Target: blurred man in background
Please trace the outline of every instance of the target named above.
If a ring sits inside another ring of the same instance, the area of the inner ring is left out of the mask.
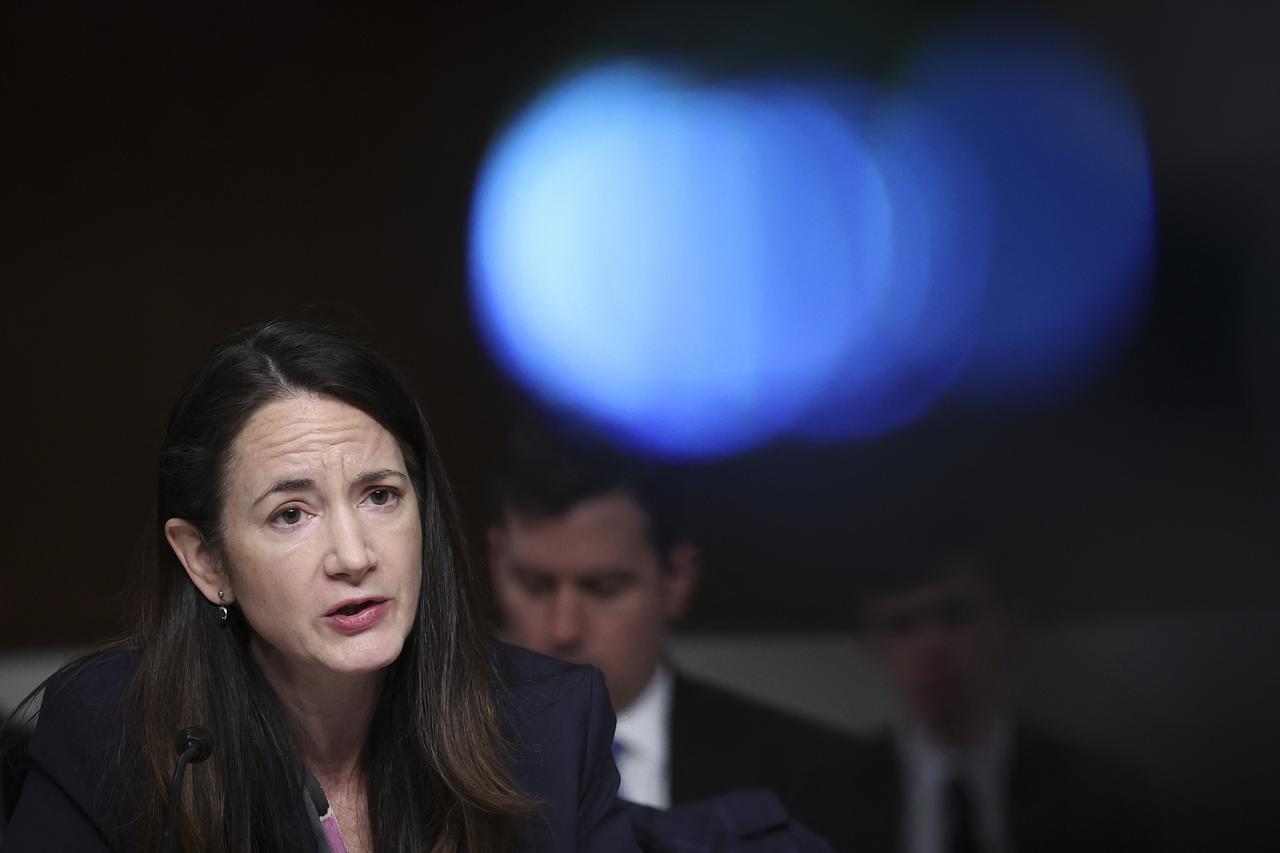
[[[499,480],[497,517],[487,536],[495,595],[511,641],[554,657],[595,665],[603,671],[618,719],[614,749],[622,780],[620,796],[658,809],[700,800],[735,789],[762,787],[776,791],[793,816],[825,834],[845,818],[838,784],[814,770],[821,761],[853,753],[851,740],[692,678],[674,669],[664,652],[669,630],[687,612],[698,583],[701,556],[678,525],[678,500],[649,471],[598,447],[569,443],[528,424],[511,435],[505,466]]]
[[[868,742],[863,759],[850,766],[848,834],[835,839],[837,847],[909,853],[1005,853],[1009,851],[1136,851],[1152,849],[1149,828],[1150,817],[1143,786],[1110,762],[1073,747],[1015,717],[1004,698],[1003,665],[1023,633],[1018,613],[999,580],[991,549],[974,545],[966,532],[943,526],[934,531],[914,531],[911,545],[902,539],[891,570],[868,571],[868,591],[858,611],[862,638],[869,657],[884,674],[900,700],[903,716],[897,727]]]

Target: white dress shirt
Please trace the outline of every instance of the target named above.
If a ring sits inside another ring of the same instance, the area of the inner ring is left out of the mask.
[[[663,809],[670,807],[670,719],[674,676],[668,668],[660,664],[654,676],[633,702],[618,714],[615,735],[615,757],[621,778],[619,796],[632,802]]]
[[[947,853],[949,827],[946,809],[946,788],[952,778],[962,777],[967,784],[974,810],[973,819],[978,842],[986,853],[1008,853],[1006,831],[1008,763],[1012,731],[1008,720],[1000,719],[992,727],[988,735],[975,747],[963,751],[951,750],[938,746],[919,728],[910,728],[898,734],[898,746],[903,760],[904,808],[903,815],[906,853]]]

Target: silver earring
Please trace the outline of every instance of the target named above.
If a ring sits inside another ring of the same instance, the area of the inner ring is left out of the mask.
[[[218,592],[218,598],[219,602],[218,609],[220,613],[220,619],[221,623],[225,624],[228,618],[229,612],[224,600],[224,591],[220,590]]]

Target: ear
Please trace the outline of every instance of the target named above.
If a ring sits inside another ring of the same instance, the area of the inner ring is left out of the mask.
[[[231,604],[234,600],[228,577],[221,569],[216,558],[195,525],[183,519],[171,518],[165,524],[164,530],[167,541],[194,584],[212,605]],[[225,597],[220,601],[218,594],[221,590]]]
[[[673,623],[683,618],[691,605],[700,577],[702,565],[701,550],[690,542],[680,541],[667,552],[665,569],[662,573],[662,583],[664,591],[664,615],[669,623]]]

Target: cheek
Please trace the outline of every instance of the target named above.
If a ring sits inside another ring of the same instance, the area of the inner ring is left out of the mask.
[[[552,622],[552,609],[547,599],[534,597],[508,590],[503,602],[504,611],[508,618],[509,624],[524,637],[540,639],[551,632]]]
[[[421,569],[418,564],[411,564],[408,568],[408,579],[405,585],[407,604],[406,615],[411,625],[416,618],[419,603],[422,593],[422,584]]]
[[[394,555],[398,563],[416,572],[420,572],[422,564],[423,546],[422,532],[417,517],[410,514],[404,518],[403,523],[386,531],[385,543]]]
[[[388,524],[384,522],[376,527],[371,524],[366,527],[366,535],[373,537],[384,553],[393,554],[398,561],[409,561],[413,555],[421,555],[422,545],[421,534],[416,520],[406,515],[396,523]]]
[[[500,576],[494,576],[492,580],[492,593],[501,611],[508,619],[513,621],[519,617],[521,612],[520,603],[511,584]]]
[[[902,641],[888,643],[881,659],[893,678],[901,680],[914,677],[928,659],[908,642]]]
[[[597,624],[608,634],[619,638],[623,642],[634,640],[649,640],[661,633],[664,619],[661,603],[651,595],[642,594],[624,596],[618,600],[607,603],[596,611]]]
[[[494,583],[494,594],[508,623],[524,632],[540,629],[550,621],[553,611],[551,595],[531,593],[516,581],[508,577],[499,576]]]
[[[228,543],[226,554],[229,571],[228,582],[243,612],[256,633],[268,635],[276,625],[304,618],[310,609],[309,593],[311,573],[306,570],[307,556],[304,549],[282,552],[272,549],[250,547],[243,543]]]
[[[263,572],[245,579],[243,584],[248,593],[241,599],[242,609],[257,633],[267,634],[278,632],[278,626],[303,620],[311,609],[306,588],[295,582],[291,584],[287,573]]]

